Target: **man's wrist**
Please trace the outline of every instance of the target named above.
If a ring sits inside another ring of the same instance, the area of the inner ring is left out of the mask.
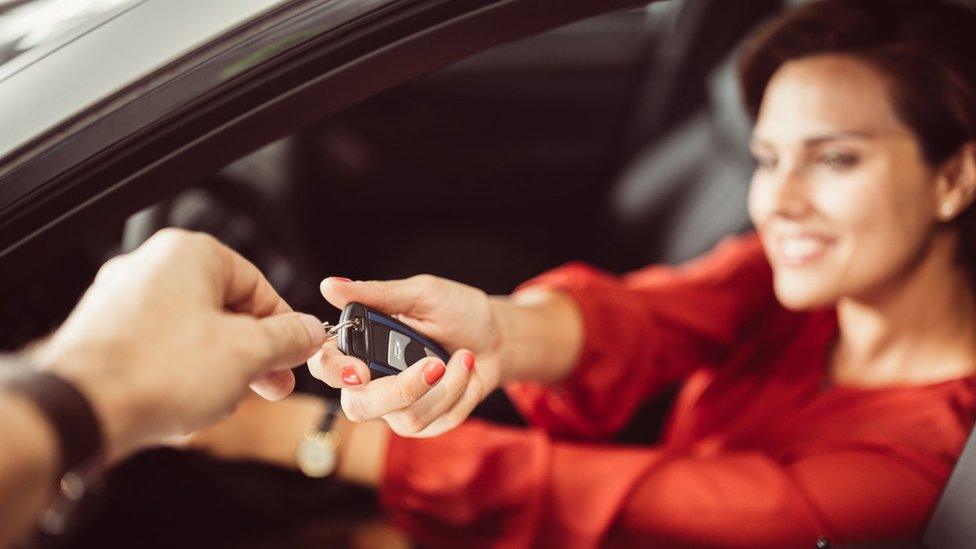
[[[28,476],[33,477],[42,477],[50,480],[50,485],[54,485],[59,462],[57,433],[40,408],[28,397],[0,386],[0,412],[4,418],[18,418],[13,421],[6,421],[4,440],[11,443],[16,440],[16,447],[28,449],[23,452],[32,456],[30,461],[31,471]],[[16,481],[15,476],[8,480]]]
[[[62,535],[69,526],[74,510],[88,491],[99,483],[104,469],[105,446],[101,423],[88,397],[80,392],[76,384],[49,369],[41,370],[22,353],[12,360],[19,363],[5,372],[2,384],[4,392],[18,400],[29,404],[34,413],[26,415],[22,409],[19,418],[28,421],[33,417],[35,434],[28,438],[36,440],[54,441],[54,446],[36,452],[42,464],[47,456],[53,457],[54,469],[46,467],[43,475],[51,487],[60,486],[60,493],[40,516],[38,524],[40,530],[49,535]],[[38,478],[39,471],[23,473]],[[37,424],[38,416],[47,428]]]
[[[56,375],[74,386],[90,405],[100,426],[105,457],[112,462],[122,459],[138,447],[139,434],[135,428],[137,419],[149,417],[151,411],[137,408],[133,404],[132,395],[135,391],[119,387],[115,376],[110,375],[111,360],[107,354],[88,349],[77,349],[69,353],[57,353],[48,342],[31,350],[28,358],[41,370]]]
[[[0,494],[18,494],[17,498],[0,499],[0,546],[5,547],[10,543],[25,536],[36,522],[38,514],[49,504],[56,479],[59,460],[57,434],[42,412],[28,397],[9,391],[0,386],[0,417],[4,418],[0,425],[0,440],[4,440],[4,450],[0,454],[0,469],[9,474],[0,476]]]

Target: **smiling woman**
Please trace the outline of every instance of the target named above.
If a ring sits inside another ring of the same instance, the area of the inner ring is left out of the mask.
[[[924,367],[895,366],[906,356],[918,356],[925,347],[917,338],[896,338],[896,325],[921,322],[945,337],[928,339],[938,345],[952,340],[951,333],[975,333],[973,296],[976,228],[972,204],[976,188],[976,17],[969,10],[941,4],[865,1],[820,3],[763,29],[747,47],[741,63],[747,107],[757,118],[752,147],[759,163],[750,188],[749,210],[773,267],[777,299],[787,307],[798,309],[835,305],[847,334],[836,348],[833,375],[847,383],[881,385],[901,380],[940,381],[973,372],[973,343],[947,346]],[[913,350],[897,352],[898,344],[882,343],[882,333],[865,334],[883,325],[892,330],[883,337],[901,341]]]
[[[944,167],[926,162],[916,134],[899,120],[889,101],[878,101],[886,95],[886,76],[865,62],[843,55],[819,55],[786,63],[776,74],[767,89],[754,133],[754,149],[758,162],[750,193],[750,214],[763,239],[777,273],[777,295],[782,303],[798,309],[831,304],[844,296],[887,298],[883,293],[893,279],[913,272],[915,266],[937,253],[942,273],[950,272],[957,230],[938,230],[943,203],[950,215],[967,206],[976,182],[957,169],[972,161],[970,149],[962,149],[951,174]]]
[[[827,0],[810,4],[770,22],[748,41],[741,67],[747,103],[756,120],[752,147],[759,162],[750,189],[749,210],[758,233],[729,241],[713,253],[680,269],[653,266],[619,278],[577,263],[546,273],[510,297],[489,300],[481,291],[428,276],[384,283],[326,279],[322,294],[337,307],[354,300],[394,314],[455,352],[441,381],[423,384],[415,366],[400,375],[370,381],[365,365],[327,345],[308,362],[313,375],[343,390],[342,404],[353,421],[383,418],[388,424],[344,425],[349,442],[339,449],[339,476],[375,484],[401,525],[426,544],[451,545],[466,543],[563,546],[627,545],[780,547],[813,545],[818,537],[849,541],[918,536],[976,418],[976,298],[968,245],[976,181],[976,14],[951,4],[926,0]],[[611,448],[604,443],[624,426],[640,404],[674,382],[684,382],[661,443],[651,449]],[[541,431],[522,433],[470,421],[455,428],[483,394],[500,383],[506,387],[519,408]],[[474,352],[477,366],[462,367],[460,358]],[[341,372],[356,372],[352,384]]]
[[[793,227],[790,231],[769,230],[779,244],[779,261],[805,263],[825,249],[828,242],[851,263],[856,256],[859,265],[846,274],[849,294],[870,292],[884,274],[905,269],[924,252],[955,246],[957,257],[976,274],[976,214],[970,206],[974,193],[973,140],[976,130],[976,18],[969,9],[938,4],[875,1],[853,6],[844,2],[821,3],[764,28],[747,47],[740,64],[747,109],[758,118],[754,146],[760,166],[753,184],[751,211],[754,223]],[[777,207],[798,207],[806,204],[816,210],[805,227],[824,238],[784,239],[784,231],[796,236],[798,224],[770,220]],[[805,200],[773,203],[774,188],[786,182],[785,177],[793,178],[787,192],[810,191]],[[835,241],[828,224],[839,230],[861,231],[860,238]],[[832,266],[835,275],[847,271]]]

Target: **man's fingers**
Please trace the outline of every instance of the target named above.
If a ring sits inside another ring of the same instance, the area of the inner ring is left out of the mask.
[[[407,279],[387,281],[351,281],[337,277],[325,278],[320,285],[321,294],[334,306],[341,309],[351,302],[358,302],[390,314],[405,314],[422,317],[426,305],[425,298],[432,296],[439,279],[429,275],[419,275]]]
[[[256,393],[267,400],[276,401],[283,399],[293,392],[295,385],[295,378],[292,370],[278,370],[265,373],[250,383],[250,388]]]
[[[338,388],[359,387],[367,383],[371,377],[370,372],[367,365],[357,358],[348,356],[339,351],[334,343],[327,343],[315,354],[307,360],[309,371],[312,376],[322,381],[331,387]]]
[[[218,306],[231,311],[261,317],[293,311],[277,293],[256,266],[233,250],[210,235],[176,228],[167,228],[157,232],[135,253],[150,254],[152,250],[169,250],[171,260],[189,259],[198,262],[203,258],[208,259],[205,263],[208,273],[213,276],[215,297],[219,301]]]
[[[234,311],[260,317],[275,315],[292,311],[291,307],[283,300],[255,265],[225,245],[215,241],[218,251],[222,258],[223,293],[224,307]]]
[[[326,341],[326,333],[320,321],[311,315],[299,313],[284,313],[256,320],[266,341],[261,342],[258,360],[260,369],[258,373],[289,368],[302,363]]]
[[[431,390],[445,374],[446,366],[441,360],[434,358],[425,358],[395,376],[379,378],[360,388],[347,388],[342,391],[341,400],[344,412],[349,419],[356,422],[372,420],[408,406],[416,402]]]

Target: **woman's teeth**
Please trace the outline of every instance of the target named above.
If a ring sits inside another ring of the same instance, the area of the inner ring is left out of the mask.
[[[777,252],[782,262],[788,265],[795,266],[803,265],[816,259],[822,255],[827,248],[829,243],[824,239],[816,237],[806,236],[799,236],[797,237],[780,237],[777,242]]]

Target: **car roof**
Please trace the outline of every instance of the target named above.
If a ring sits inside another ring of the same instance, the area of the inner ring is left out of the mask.
[[[280,0],[144,0],[114,13],[112,17],[87,29],[80,35],[58,43],[38,56],[34,55],[14,65],[16,69],[0,72],[0,116],[4,130],[0,135],[0,158],[51,128],[202,45],[260,14],[286,1]]]

